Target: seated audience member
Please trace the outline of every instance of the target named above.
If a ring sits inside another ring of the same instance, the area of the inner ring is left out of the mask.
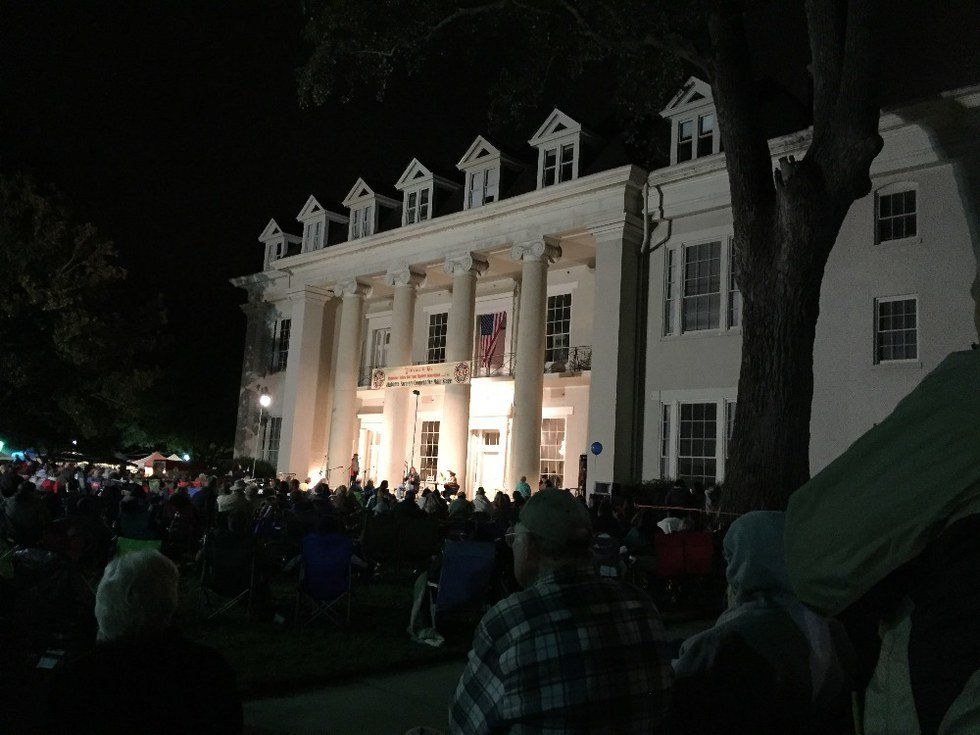
[[[607,534],[612,537],[621,539],[625,536],[626,531],[618,519],[614,516],[611,503],[608,498],[601,500],[594,526],[594,530],[596,534]]]
[[[170,626],[178,598],[178,571],[174,564],[156,551],[139,551],[113,560],[107,567],[97,590],[95,612],[98,623],[98,643],[93,651],[68,662],[53,681],[45,714],[45,732],[60,733],[87,731],[103,733],[185,733],[198,732],[241,733],[243,728],[242,707],[232,670],[222,656],[210,648],[187,640]]]
[[[16,542],[24,546],[34,546],[40,542],[45,527],[50,520],[48,512],[41,500],[33,483],[25,480],[20,482],[16,492],[5,499],[5,512],[8,526]]]
[[[393,513],[400,518],[428,518],[427,514],[419,506],[416,499],[416,493],[414,489],[406,492],[404,500],[396,504]]]
[[[835,727],[848,725],[850,710],[850,683],[844,672],[854,658],[842,627],[811,612],[796,598],[790,586],[783,548],[785,513],[756,510],[742,516],[732,524],[724,540],[729,606],[712,628],[685,641],[674,664],[675,678],[670,717],[672,732],[696,735],[839,732]]]
[[[866,735],[901,733],[962,735],[980,733],[980,502],[980,347],[951,353],[906,396],[886,418],[860,437],[843,454],[790,496],[786,526],[786,552],[791,584],[802,601],[823,614],[839,616],[846,624],[859,653],[860,686],[865,689],[863,730]],[[980,331],[980,282],[975,282],[977,326]]]
[[[449,505],[448,512],[450,517],[458,517],[470,515],[473,511],[473,505],[466,497],[465,492],[461,491],[457,492],[456,496]]]
[[[678,511],[670,509],[666,510],[666,517],[657,523],[657,525],[663,533],[667,534],[679,532],[684,530],[684,520],[677,516]]]
[[[131,483],[124,486],[122,499],[119,505],[119,512],[118,523],[120,535],[128,538],[149,540],[160,538],[160,532],[156,515],[153,508],[146,498],[145,490],[137,484]]]
[[[663,720],[671,681],[671,667],[666,659],[663,628],[655,604],[640,590],[597,575],[591,557],[592,529],[588,512],[570,495],[552,488],[535,493],[524,507],[513,538],[514,572],[523,589],[498,603],[482,619],[476,631],[469,660],[450,705],[450,731],[456,733],[552,732],[557,733],[655,733]]]
[[[217,509],[219,513],[251,512],[251,503],[246,495],[246,485],[244,480],[237,480],[231,488],[229,493],[221,495],[217,498]]]
[[[473,500],[473,513],[484,513],[488,515],[492,515],[493,508],[490,502],[487,498],[485,489],[482,487],[478,487]]]
[[[438,493],[433,490],[426,488],[423,494],[422,510],[429,515],[436,515],[442,512],[444,507],[440,501]]]
[[[505,529],[512,524],[515,520],[513,513],[513,506],[510,498],[504,491],[498,491],[492,502],[493,510],[492,516],[498,525]]]
[[[383,481],[370,501],[369,509],[377,516],[383,515],[388,513],[393,509],[394,503],[393,499],[389,491],[387,481]]]

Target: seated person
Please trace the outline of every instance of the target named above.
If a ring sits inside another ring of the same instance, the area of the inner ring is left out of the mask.
[[[468,664],[458,684],[449,710],[451,733],[553,732],[558,733],[658,733],[667,703],[671,677],[659,613],[650,598],[637,589],[597,575],[591,558],[592,530],[588,511],[569,494],[552,488],[536,492],[523,508],[513,539],[515,579],[525,588],[498,603],[483,617],[476,631]]]
[[[449,505],[448,512],[450,517],[464,517],[470,515],[473,511],[473,505],[466,497],[465,492],[459,490],[455,497]]]
[[[123,487],[123,497],[119,505],[118,530],[120,535],[127,538],[148,540],[161,538],[154,506],[150,505],[147,499],[145,490],[137,484],[129,484]]]
[[[493,507],[486,495],[485,489],[481,485],[476,492],[472,504],[474,513],[484,513],[488,515],[491,515],[493,511]]]
[[[798,601],[790,586],[783,547],[784,512],[753,511],[734,521],[724,540],[729,606],[712,628],[685,641],[674,664],[675,677],[670,716],[671,732],[699,735],[834,732],[846,731],[850,713],[850,689],[843,665],[851,666],[853,655],[842,627],[815,614]]]
[[[597,516],[594,525],[594,530],[596,534],[605,534],[618,539],[624,538],[626,531],[621,523],[615,516],[609,499],[603,499],[600,503]]]
[[[139,551],[114,559],[107,567],[97,590],[95,613],[98,624],[98,643],[94,650],[68,662],[52,682],[43,731],[53,733],[77,732],[86,727],[101,733],[159,733],[196,732],[241,733],[243,729],[242,707],[233,671],[223,657],[212,649],[190,641],[170,627],[178,597],[178,571],[174,564],[156,551]]]
[[[415,489],[407,491],[404,499],[396,505],[393,512],[398,518],[426,518],[429,516],[419,506],[416,497]]]

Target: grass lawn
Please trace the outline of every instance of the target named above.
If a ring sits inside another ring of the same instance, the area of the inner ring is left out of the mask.
[[[199,592],[196,580],[184,580],[181,589],[182,598],[176,621],[185,634],[200,642],[218,649],[228,660],[237,673],[242,696],[248,698],[279,695],[318,686],[347,682],[362,675],[385,673],[452,660],[462,660],[469,649],[477,618],[472,616],[455,620],[441,630],[446,637],[445,645],[436,648],[413,642],[407,632],[411,608],[412,579],[404,575],[369,582],[354,588],[350,632],[346,635],[322,617],[305,628],[297,628],[292,620],[295,586],[291,578],[284,578],[272,587],[273,605],[287,620],[281,624],[265,617],[248,621],[244,604],[208,622],[198,609]]]

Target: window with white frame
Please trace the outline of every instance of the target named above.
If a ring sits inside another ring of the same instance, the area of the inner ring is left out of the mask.
[[[420,435],[420,464],[418,468],[420,477],[423,482],[434,482],[437,476],[440,421],[422,421]]]
[[[720,323],[721,289],[721,241],[714,241],[684,247],[682,310],[681,327],[684,332],[718,328]]]
[[[371,358],[370,367],[374,368],[387,366],[388,351],[390,343],[391,327],[385,327],[373,330],[372,335]]]
[[[565,437],[566,423],[564,418],[543,418],[542,422],[540,454],[540,474],[554,480],[556,487],[564,487],[565,457]]]
[[[320,249],[323,244],[323,237],[325,228],[323,220],[316,220],[315,221],[306,223],[304,232],[307,242],[307,250],[313,250]]]
[[[694,117],[678,120],[676,124],[676,132],[675,155],[676,163],[680,163],[698,158],[709,156],[722,150],[720,139],[717,133],[716,124],[716,116],[712,111]]]
[[[717,403],[680,403],[677,467],[677,477],[682,478],[691,483],[699,483],[705,487],[716,482],[717,474]]]
[[[431,191],[428,187],[414,191],[408,192],[406,198],[405,224],[409,224],[425,221],[430,218],[430,205]]]
[[[741,313],[742,305],[741,294],[735,279],[734,258],[734,247],[733,238],[729,238],[728,243],[728,257],[727,261],[728,267],[727,325],[729,329],[741,326]]]
[[[699,115],[698,122],[698,132],[697,157],[702,157],[710,155],[714,152],[715,120],[714,114]]]
[[[735,421],[736,401],[725,401],[725,458],[729,458],[731,443]]]
[[[665,254],[664,281],[664,299],[663,332],[666,335],[676,334],[676,305],[675,267],[676,249],[666,249]]]
[[[906,187],[898,191],[892,191],[886,190],[877,194],[876,199],[876,220],[877,242],[882,242],[912,237],[917,234],[917,193],[915,187]]]
[[[373,206],[368,206],[360,209],[353,210],[351,214],[351,239],[355,239],[373,234],[374,223],[373,222]]]
[[[280,441],[282,418],[277,416],[268,416],[265,420],[265,425],[263,433],[262,450],[262,458],[275,468],[277,466]]]
[[[287,365],[291,325],[291,319],[282,319],[275,322],[273,329],[272,352],[270,366],[270,372],[279,372],[286,369]]]
[[[429,321],[427,347],[427,363],[431,364],[436,363],[443,363],[446,359],[446,343],[448,324],[448,312],[430,314]]]
[[[671,428],[671,414],[672,406],[669,404],[663,404],[662,409],[661,444],[660,461],[660,478],[662,479],[670,477],[670,450]]]
[[[479,170],[469,173],[469,183],[467,195],[468,208],[474,208],[498,200],[499,170],[496,166]]]
[[[563,362],[568,360],[570,344],[571,305],[572,299],[571,292],[549,296],[547,302],[546,331],[546,346],[545,359],[546,363],[559,361]]]
[[[574,144],[568,143],[552,148],[545,148],[542,172],[542,188],[574,179],[574,170],[575,148]]]
[[[917,296],[902,296],[901,297],[881,298],[875,300],[875,363],[918,359],[918,343]]]
[[[676,159],[678,164],[679,163],[693,159],[693,151],[694,119],[679,121],[677,130]]]

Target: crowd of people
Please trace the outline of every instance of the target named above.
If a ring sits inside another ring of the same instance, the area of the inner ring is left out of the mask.
[[[541,732],[594,733],[840,733],[948,735],[980,732],[980,639],[977,635],[980,504],[980,352],[942,364],[882,423],[792,497],[788,511],[753,511],[723,523],[715,490],[671,486],[657,509],[607,497],[590,507],[581,496],[543,481],[534,494],[525,479],[513,493],[467,495],[451,482],[439,492],[408,475],[394,490],[351,476],[349,485],[333,489],[321,482],[305,490],[296,479],[262,486],[246,478],[202,477],[156,482],[79,466],[10,465],[1,476],[3,537],[23,550],[50,543],[58,523],[94,539],[128,538],[159,542],[160,548],[111,558],[100,577],[95,602],[99,646],[65,666],[47,712],[50,732],[67,730],[83,716],[104,732],[242,731],[241,706],[228,665],[216,652],[183,639],[172,627],[180,565],[193,564],[208,533],[260,534],[273,525],[289,539],[342,530],[355,539],[375,518],[426,520],[508,548],[514,587],[498,595],[477,625],[465,670],[449,700],[449,730],[454,733]],[[669,639],[655,601],[641,586],[600,572],[596,540],[609,539],[631,559],[688,531],[717,538],[727,590],[724,611],[712,625],[681,642]],[[156,681],[151,700],[139,689],[120,705],[113,689],[118,677]],[[201,687],[187,687],[180,678],[186,668],[206,673]],[[868,513],[888,486],[892,507]],[[179,689],[181,710],[162,706]]]

